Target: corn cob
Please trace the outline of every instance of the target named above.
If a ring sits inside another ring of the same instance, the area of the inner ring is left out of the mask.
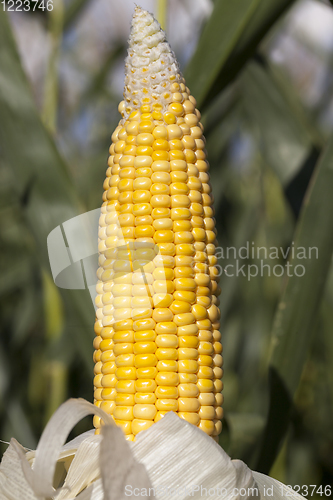
[[[113,134],[105,182],[99,229],[99,262],[97,290],[94,353],[95,368],[94,389],[94,403],[113,416],[129,440],[134,440],[137,434],[159,420],[169,411],[176,412],[180,417],[197,426],[216,440],[222,428],[222,349],[219,318],[219,290],[215,255],[216,235],[213,202],[206,158],[203,130],[195,100],[186,86],[175,57],[158,23],[151,14],[137,7],[133,18],[125,69],[124,99],[118,108],[122,118]],[[95,417],[94,425],[98,434],[101,423],[99,417]]]

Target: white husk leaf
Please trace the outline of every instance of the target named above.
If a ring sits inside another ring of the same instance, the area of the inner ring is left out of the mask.
[[[226,489],[229,493],[235,488],[255,488],[255,482],[248,467],[242,461],[232,461],[219,445],[198,428],[185,421],[181,420],[176,414],[170,412],[159,422],[146,431],[139,434],[133,448],[134,456],[145,465],[154,487],[166,487],[165,491],[157,495],[160,500],[170,498],[170,490],[182,487],[185,492],[177,491],[177,499],[181,500],[187,498],[193,490],[192,498],[197,499],[202,498],[202,492],[194,489],[198,485],[209,490]],[[217,494],[216,496],[211,495],[210,498],[218,498],[222,496]],[[234,496],[235,500],[238,500],[239,496]]]
[[[196,499],[203,498],[201,487],[212,491],[208,498],[214,499],[221,498],[221,490],[227,493],[225,500],[245,500],[250,498],[275,500],[290,499],[295,500],[304,498],[298,494],[286,488],[282,483],[262,474],[252,471],[241,461],[232,459],[209,437],[199,429],[181,419],[171,412],[149,429],[139,434],[135,443],[127,443],[120,430],[104,412],[95,406],[83,400],[71,400],[61,406],[53,416],[44,431],[36,452],[27,452],[13,438],[0,464],[0,500],[45,500],[49,498],[56,500],[124,500],[129,497],[128,493],[136,488],[142,498],[155,498],[159,500],[174,498],[181,499],[189,498]],[[110,425],[103,426],[101,435],[96,435],[91,430],[61,447],[69,432],[79,420],[89,414],[97,414]],[[67,474],[63,486],[56,491],[52,486],[51,481],[55,470],[60,478],[62,473]],[[234,488],[245,488],[249,495],[233,494]],[[40,493],[47,483],[52,490],[49,496]],[[38,460],[43,460],[45,466],[38,465]],[[260,496],[253,488],[259,487]],[[173,496],[170,490],[178,490]],[[273,486],[273,494],[268,488]],[[164,492],[158,489],[165,486]],[[30,463],[34,463],[32,470]],[[195,487],[200,487],[198,492]]]

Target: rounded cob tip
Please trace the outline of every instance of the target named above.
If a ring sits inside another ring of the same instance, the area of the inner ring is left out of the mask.
[[[129,40],[128,55],[125,61],[125,75],[124,100],[120,110],[125,121],[132,112],[140,108],[143,104],[152,103],[159,103],[163,114],[172,100],[172,93],[170,88],[173,83],[184,83],[175,55],[166,39],[166,36],[160,25],[151,13],[137,6],[133,15]]]

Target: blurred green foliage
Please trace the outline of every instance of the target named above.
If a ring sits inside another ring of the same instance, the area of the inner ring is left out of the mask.
[[[333,273],[330,269],[333,245],[333,147],[332,130],[320,120],[318,112],[329,104],[330,91],[325,93],[316,110],[306,106],[288,73],[271,59],[269,47],[273,38],[280,35],[293,0],[215,0],[213,13],[203,29],[197,48],[185,71],[186,80],[202,111],[213,186],[219,242],[222,248],[251,246],[287,248],[292,245],[318,248],[318,259],[299,260],[291,257],[288,263],[305,265],[305,277],[279,277],[265,273],[254,277],[221,275],[221,317],[225,363],[224,387],[225,409],[224,430],[219,441],[231,456],[243,459],[252,467],[271,474],[289,484],[333,484]],[[91,74],[77,107],[67,109],[58,87],[58,66],[63,40],[88,4],[87,0],[73,0],[47,17],[52,44],[45,81],[42,111],[38,112],[19,58],[8,17],[0,10],[0,326],[0,439],[7,440],[14,435],[25,447],[34,447],[48,418],[67,397],[92,398],[94,309],[87,291],[57,289],[51,278],[45,239],[53,228],[77,214],[96,208],[100,205],[110,134],[118,122],[117,107],[119,97],[107,79],[124,56],[123,44],[110,48],[95,74]],[[73,139],[76,124],[83,119],[86,112],[94,122],[93,141],[81,150]],[[287,260],[280,256],[264,258],[264,264],[285,266]],[[240,264],[261,266],[262,257],[251,255]],[[236,264],[234,255],[220,261],[222,267]],[[91,422],[83,422],[77,433],[90,426]]]

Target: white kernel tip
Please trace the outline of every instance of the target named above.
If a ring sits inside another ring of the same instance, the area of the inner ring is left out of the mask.
[[[131,30],[128,45],[128,55],[125,61],[125,78],[124,99],[128,104],[123,113],[123,119],[126,120],[131,112],[140,108],[143,98],[151,97],[155,101],[162,105],[162,112],[166,111],[172,99],[172,94],[170,87],[172,83],[181,83],[184,81],[179,68],[175,55],[166,39],[166,36],[160,25],[154,18],[152,14],[137,6],[132,19]]]

